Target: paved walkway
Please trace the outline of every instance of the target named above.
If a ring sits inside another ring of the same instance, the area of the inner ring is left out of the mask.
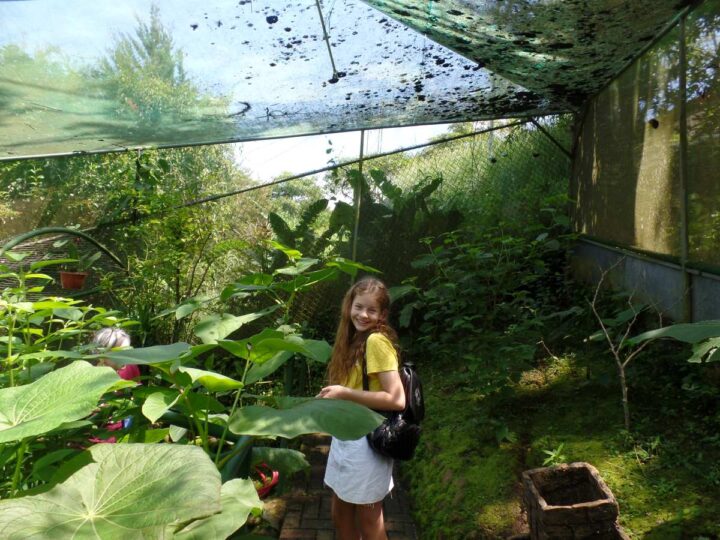
[[[322,484],[330,439],[323,436],[313,436],[305,438],[302,449],[311,465],[310,476],[298,475],[293,487],[289,492],[268,503],[274,507],[275,517],[280,527],[280,540],[336,540],[330,513],[331,491]],[[391,496],[387,497],[384,503],[384,515],[389,540],[417,540],[415,527],[410,515],[408,501],[405,493],[396,481],[396,486]]]

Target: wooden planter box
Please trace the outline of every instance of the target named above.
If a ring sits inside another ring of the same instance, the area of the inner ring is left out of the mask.
[[[617,524],[618,506],[616,499],[593,466],[587,463],[581,462],[529,470],[522,473],[524,492],[524,501],[526,506],[531,540],[595,539],[600,540],[628,539]]]

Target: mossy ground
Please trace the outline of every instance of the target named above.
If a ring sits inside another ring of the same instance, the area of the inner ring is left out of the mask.
[[[631,409],[634,421],[629,433],[623,429],[620,392],[610,360],[571,355],[546,362],[544,366],[524,373],[519,382],[502,392],[487,397],[477,391],[468,372],[447,370],[429,366],[423,368],[427,412],[421,446],[413,460],[400,466],[414,502],[414,512],[422,539],[502,538],[528,530],[521,505],[520,472],[542,466],[548,451],[556,450],[558,462],[585,461],[595,465],[620,504],[620,523],[630,538],[711,540],[720,536],[720,470],[718,463],[717,433],[708,433],[708,423],[695,423],[687,416],[693,413],[678,381],[649,372],[631,372],[631,376],[644,383],[631,388]],[[683,358],[678,360],[683,370],[687,365]]]

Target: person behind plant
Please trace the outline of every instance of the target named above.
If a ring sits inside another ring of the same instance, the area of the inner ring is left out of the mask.
[[[119,328],[111,327],[106,327],[96,332],[93,336],[92,343],[99,348],[107,350],[120,347],[131,347],[131,339],[128,333]],[[139,378],[141,374],[138,366],[133,364],[127,364],[119,368],[113,362],[103,357],[98,363],[100,365],[106,365],[115,369],[120,377],[126,380],[131,380]]]
[[[102,349],[107,350],[120,347],[131,347],[131,339],[128,333],[121,329],[112,327],[106,327],[94,333],[92,340],[92,344],[98,349]],[[113,368],[122,379],[129,380],[133,380],[139,378],[141,374],[138,366],[133,364],[127,364],[119,368],[116,364],[106,358],[102,358],[98,361],[98,365],[103,365]],[[130,426],[132,419],[130,417],[110,422],[103,426],[106,431],[117,431]],[[117,439],[114,435],[107,438],[91,437],[89,441],[95,443],[115,443]]]
[[[405,396],[398,370],[399,360],[396,347],[397,335],[387,323],[390,300],[387,288],[379,279],[365,278],[352,285],[343,299],[340,319],[328,372],[329,386],[324,387],[316,397],[349,400],[379,411],[403,410],[405,406]],[[393,460],[376,453],[369,445],[364,435],[361,439],[349,441],[332,439],[324,481],[333,490],[332,515],[340,540],[367,540],[386,539],[382,505],[383,498],[393,489],[392,471]],[[362,361],[366,358],[369,391],[363,391]]]

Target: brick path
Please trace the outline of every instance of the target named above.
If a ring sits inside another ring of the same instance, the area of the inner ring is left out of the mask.
[[[302,449],[311,464],[311,469],[309,477],[301,475],[294,481],[294,489],[279,497],[280,501],[276,501],[276,507],[281,515],[277,517],[281,525],[279,539],[284,540],[336,540],[330,513],[331,491],[322,484],[330,439],[323,436],[312,436],[305,439]],[[384,502],[384,516],[389,540],[417,540],[414,524],[410,515],[408,501],[405,493],[396,480],[396,486],[392,493]]]

